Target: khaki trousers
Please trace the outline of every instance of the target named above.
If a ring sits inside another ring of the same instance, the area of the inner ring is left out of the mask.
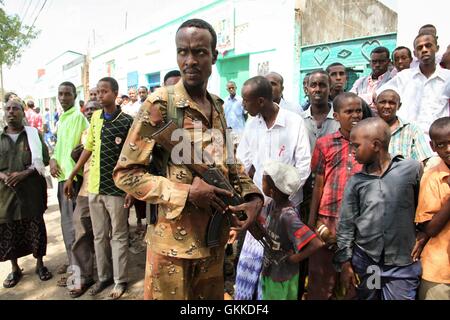
[[[113,277],[116,284],[121,283],[128,282],[127,268],[128,262],[128,219],[126,210],[124,208],[124,197],[112,196],[105,195],[89,194],[89,205],[92,224],[93,228],[95,253],[97,263],[98,277],[100,281],[106,281]]]
[[[422,279],[420,284],[419,291],[419,299],[422,300],[450,300],[450,284],[432,282]]]
[[[224,258],[224,248],[217,248],[217,251],[210,257],[202,259],[184,259],[169,257],[154,253],[148,246],[144,287],[144,300],[151,300],[224,300],[224,294],[223,264]]]

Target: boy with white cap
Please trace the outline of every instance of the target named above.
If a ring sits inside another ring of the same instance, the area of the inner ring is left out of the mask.
[[[261,276],[263,300],[296,300],[298,293],[299,262],[307,258],[324,245],[320,238],[307,226],[302,222],[289,197],[296,192],[301,186],[300,174],[295,167],[276,161],[265,162],[262,186],[264,194],[271,198],[266,204],[262,214],[266,219],[265,225],[273,243],[273,249],[280,253],[276,263],[269,261],[268,252],[264,251],[264,262]]]

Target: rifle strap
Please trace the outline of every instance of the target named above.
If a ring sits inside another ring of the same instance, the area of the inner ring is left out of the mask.
[[[167,87],[168,95],[167,114],[167,118],[171,120],[176,123],[179,128],[183,128],[184,116],[184,108],[177,108],[174,102],[174,86],[169,86]]]
[[[185,108],[179,108],[175,105],[174,98],[175,95],[174,90],[174,86],[168,86],[167,89],[168,94],[167,109],[167,120],[171,120],[176,123],[179,128],[183,128]],[[212,104],[217,113],[218,113],[221,124],[223,130],[224,140],[226,144],[226,130],[227,128],[225,119],[224,114],[220,108],[217,104],[218,97],[211,95]],[[164,151],[162,162],[162,172],[163,176],[166,176],[167,170],[167,166],[169,162],[170,158],[170,153]]]
[[[178,127],[182,128],[184,120],[184,108],[177,108],[174,102],[174,86],[168,86],[167,89],[168,93],[167,112],[167,120],[171,120],[176,123]],[[164,177],[167,173],[167,168],[170,158],[170,152],[164,152],[162,158],[162,166],[161,170]]]

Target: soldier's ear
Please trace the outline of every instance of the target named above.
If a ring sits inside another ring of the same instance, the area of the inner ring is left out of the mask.
[[[218,57],[218,53],[219,54],[217,50],[214,50],[213,53],[213,57],[212,62],[213,66],[217,61]]]

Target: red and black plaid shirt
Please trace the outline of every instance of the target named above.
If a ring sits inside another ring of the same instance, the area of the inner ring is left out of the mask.
[[[327,135],[318,139],[312,156],[311,169],[314,174],[324,176],[324,186],[318,213],[325,216],[338,217],[345,186],[350,177],[356,173],[362,170],[362,165],[356,162],[350,145],[350,141],[345,138],[339,131],[335,133]]]

